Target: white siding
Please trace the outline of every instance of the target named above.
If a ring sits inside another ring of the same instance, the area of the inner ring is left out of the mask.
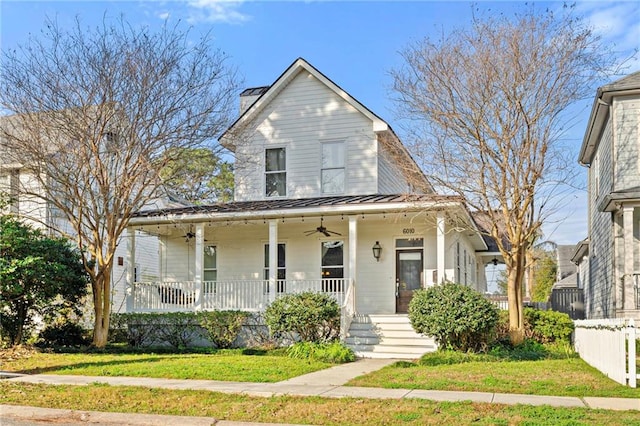
[[[640,157],[639,153],[640,141],[640,96],[631,96],[633,97],[617,98],[614,100],[612,109],[614,140],[614,149],[615,161],[613,190],[618,191],[638,187],[640,186]],[[599,149],[603,156],[608,154]]]
[[[611,213],[599,211],[598,206],[606,195],[613,190],[612,142],[613,134],[610,120],[603,131],[596,155],[598,164],[593,164],[588,173],[589,197],[590,233],[589,237],[591,242],[590,249],[589,273],[590,279],[589,283],[585,283],[585,313],[588,318],[604,318],[614,316],[613,267],[613,225]]]
[[[408,183],[397,165],[388,159],[389,153],[379,144],[378,163],[378,186],[380,194],[397,194],[410,192]]]
[[[345,193],[349,195],[377,193],[377,146],[372,128],[372,122],[306,71],[302,71],[288,84],[258,116],[246,142],[238,142],[236,152],[236,187],[235,200],[240,201],[264,199],[264,149],[270,147],[286,147],[287,198],[315,197],[321,195],[320,181],[321,143],[327,141],[344,141],[347,155]]]

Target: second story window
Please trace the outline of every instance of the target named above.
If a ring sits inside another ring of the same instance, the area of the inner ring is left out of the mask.
[[[345,181],[345,165],[344,142],[337,142],[323,143],[322,148],[321,185],[323,194],[340,194],[344,193]]]
[[[286,155],[285,148],[275,148],[271,149],[266,149],[265,154],[265,197],[271,197],[286,196]]]

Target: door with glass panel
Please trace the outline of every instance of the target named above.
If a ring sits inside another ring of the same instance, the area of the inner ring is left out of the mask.
[[[423,249],[396,250],[396,313],[407,313],[409,305],[415,291],[422,288],[423,254]]]

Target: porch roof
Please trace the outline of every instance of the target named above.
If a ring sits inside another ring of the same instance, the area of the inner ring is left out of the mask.
[[[486,235],[467,208],[462,197],[453,195],[421,194],[373,194],[371,195],[337,196],[291,199],[276,199],[187,206],[174,208],[142,210],[134,214],[129,221],[129,226],[138,226],[186,222],[192,223],[200,221],[266,219],[313,215],[319,216],[373,214],[378,214],[417,211],[446,211],[461,219],[475,236],[477,246],[480,251],[486,251],[495,245],[491,237]]]
[[[261,214],[265,217],[272,217],[284,212],[294,212],[299,215],[300,208],[311,214],[318,213],[331,214],[325,209],[330,208],[336,213],[359,212],[364,209],[369,210],[373,209],[378,211],[389,210],[423,209],[430,207],[451,207],[455,205],[464,208],[463,199],[458,196],[452,196],[429,194],[393,194],[389,195],[377,194],[372,195],[340,196],[288,199],[277,199],[223,203],[207,205],[195,205],[175,208],[142,210],[134,214],[132,218],[153,218],[200,215],[223,214]]]
[[[633,187],[622,190],[610,192],[610,193],[606,195],[598,205],[599,212],[610,212],[617,211],[624,202],[635,204],[640,203],[640,187]]]

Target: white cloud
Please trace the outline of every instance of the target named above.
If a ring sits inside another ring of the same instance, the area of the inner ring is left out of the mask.
[[[170,13],[168,12],[162,12],[158,14],[158,17],[162,20],[166,20],[170,17]]]
[[[246,22],[251,17],[242,13],[238,10],[242,4],[242,1],[220,0],[188,0],[187,5],[189,9],[189,16],[188,21],[192,23],[201,22],[219,22],[236,24]]]

